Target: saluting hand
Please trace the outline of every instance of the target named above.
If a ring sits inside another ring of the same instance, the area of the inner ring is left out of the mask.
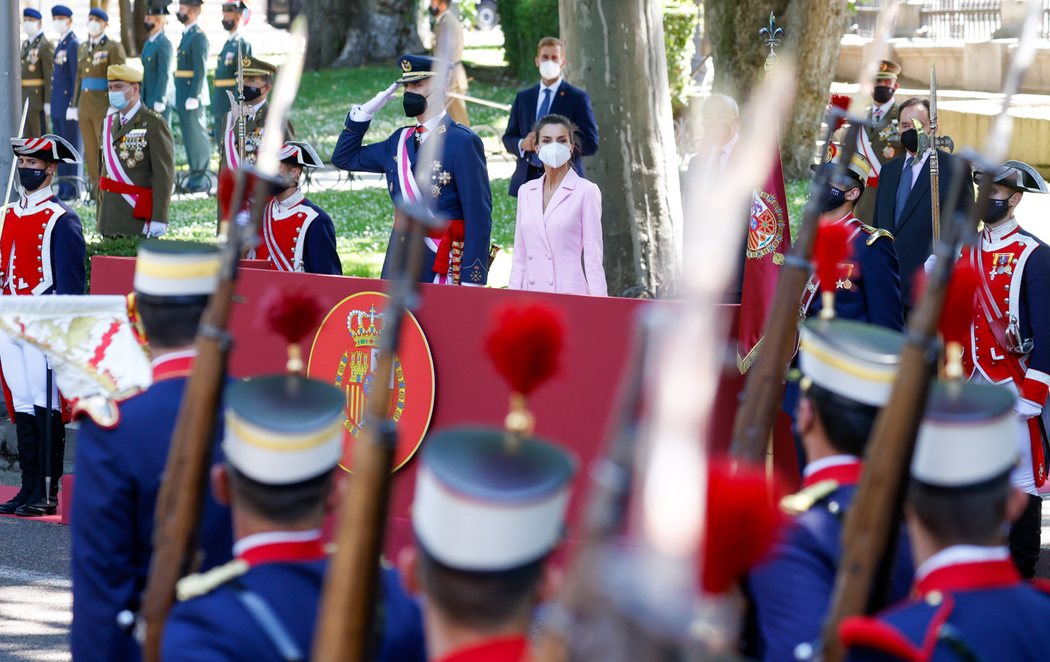
[[[362,105],[355,105],[351,111],[350,116],[353,121],[363,122],[371,120],[377,112],[383,108],[390,100],[400,85],[395,83],[379,93],[369,101]]]

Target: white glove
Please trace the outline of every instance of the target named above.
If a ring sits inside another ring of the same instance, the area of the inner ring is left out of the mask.
[[[78,121],[78,109],[74,107],[69,107],[66,112],[66,121]]]
[[[163,113],[166,107],[164,103],[158,101],[153,104],[153,110],[158,113]]]
[[[163,236],[167,230],[167,224],[162,222],[150,221],[144,225],[143,234],[148,238],[155,238]]]
[[[1042,408],[1028,400],[1019,397],[1014,406],[1014,410],[1020,421],[1026,421],[1040,415],[1042,412]]]
[[[927,275],[932,273],[936,265],[937,260],[937,256],[934,254],[928,257],[923,266],[924,270]]]
[[[44,103],[44,112],[46,116],[50,116],[51,114],[51,105],[49,102],[45,102],[47,103]]]
[[[384,107],[390,100],[400,85],[394,82],[391,86],[377,94],[374,98],[362,105],[354,105],[351,110],[350,115],[350,119],[354,121],[361,122],[370,121],[376,113]]]
[[[200,106],[200,100],[195,97],[193,98],[188,98],[185,103],[185,109],[188,111],[197,110]]]

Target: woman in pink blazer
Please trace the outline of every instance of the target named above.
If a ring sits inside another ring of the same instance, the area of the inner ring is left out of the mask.
[[[544,165],[544,175],[521,186],[518,195],[517,217],[510,283],[510,289],[602,296],[608,295],[603,265],[603,248],[601,218],[601,193],[597,185],[579,176],[571,167],[571,156],[580,152],[575,127],[569,119],[558,115],[548,115],[538,121],[533,133],[539,158]]]

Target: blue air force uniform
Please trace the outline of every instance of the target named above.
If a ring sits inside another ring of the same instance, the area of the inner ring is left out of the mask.
[[[81,151],[81,135],[78,121],[67,119],[67,111],[73,105],[77,73],[77,59],[80,42],[71,28],[56,44],[51,79],[51,121],[54,132],[71,144],[76,151]],[[82,164],[61,163],[58,168],[58,177],[63,178],[77,177],[82,175]],[[72,182],[65,180],[58,183],[58,197],[63,200],[73,199],[77,193],[77,188]],[[73,13],[65,14],[68,9],[57,6],[52,11],[53,16],[71,17]]]

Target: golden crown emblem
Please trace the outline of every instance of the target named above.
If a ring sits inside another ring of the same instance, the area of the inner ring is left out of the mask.
[[[376,311],[375,306],[371,305],[369,311],[357,310],[351,310],[347,317],[347,326],[349,333],[357,348],[368,347],[377,347],[382,331],[382,320],[383,314]]]
[[[403,71],[407,73],[412,71],[412,66],[411,62],[407,59],[403,59],[401,62],[401,67]]]
[[[242,60],[242,66],[245,67],[250,67],[251,65],[251,58],[245,56]]]

